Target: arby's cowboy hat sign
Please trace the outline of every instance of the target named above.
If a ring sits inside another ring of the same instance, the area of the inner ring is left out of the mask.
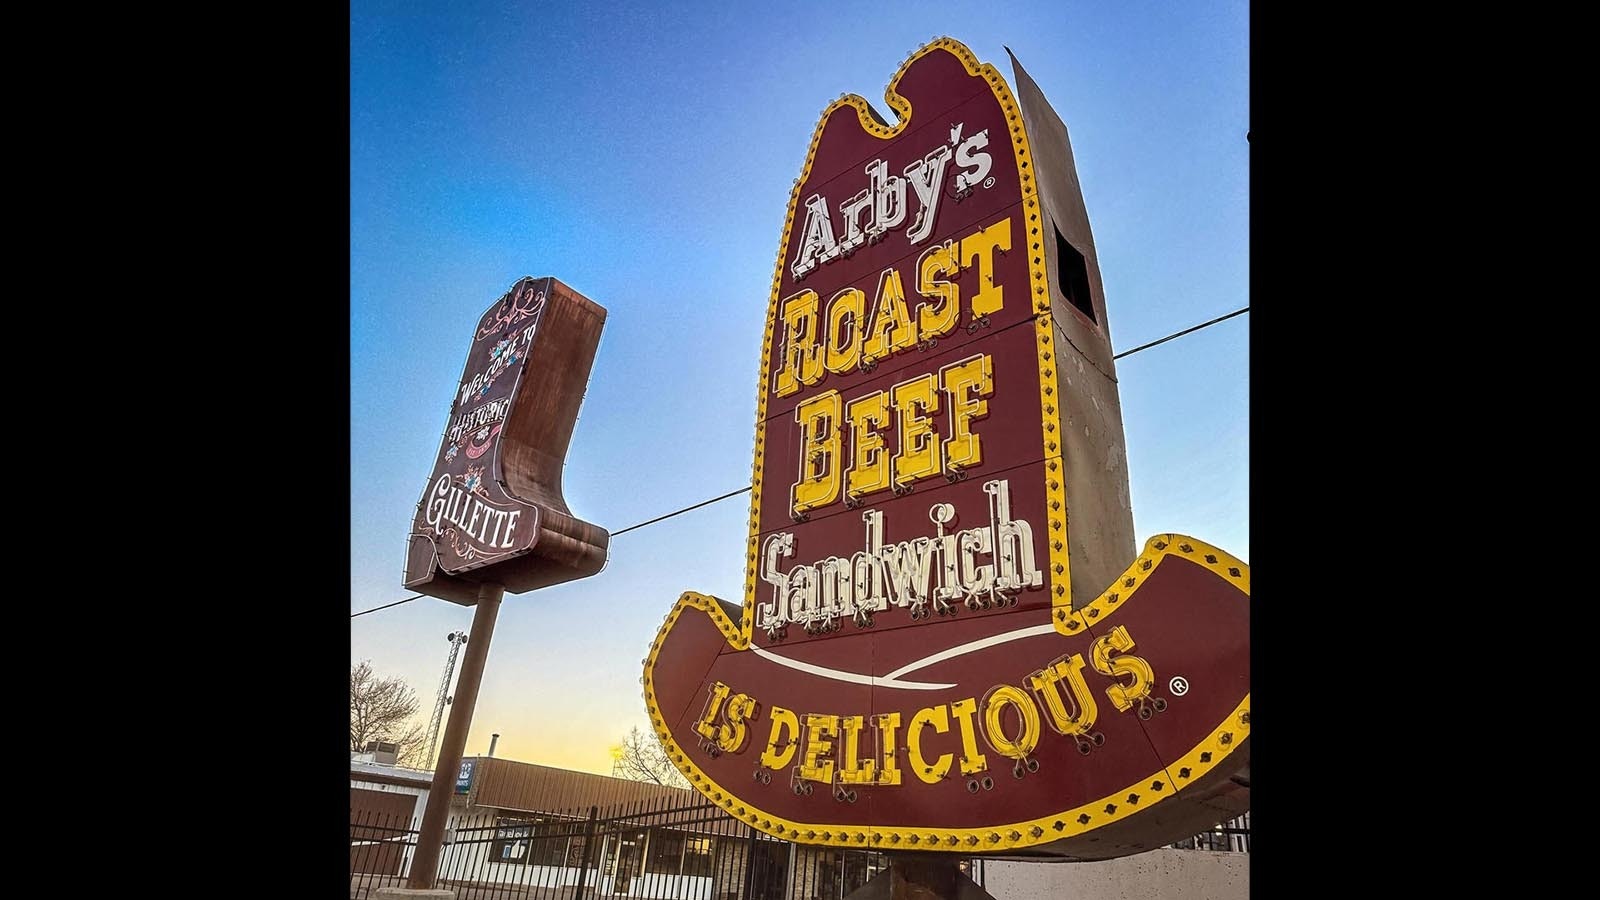
[[[744,597],[739,605],[689,591],[672,607],[644,662],[645,706],[669,756],[699,792],[755,828],[792,841],[839,847],[1081,859],[1117,857],[1173,842],[1249,809],[1249,567],[1220,549],[1185,535],[1161,534],[1135,548],[1121,414],[1099,268],[1065,127],[1020,65],[1014,87],[957,41],[942,38],[912,54],[885,91],[894,125],[853,94],[825,109],[791,196],[764,328]]]

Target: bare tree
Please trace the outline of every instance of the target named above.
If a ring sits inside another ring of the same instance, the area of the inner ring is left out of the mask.
[[[413,720],[419,705],[415,691],[400,677],[376,677],[368,661],[364,660],[351,666],[350,719],[350,748],[352,752],[362,751],[370,741],[391,742],[397,744],[397,762],[402,765],[427,765],[424,728]]]
[[[688,782],[673,764],[656,735],[643,733],[636,725],[624,740],[616,761],[616,770],[625,778],[679,788],[689,788]]]

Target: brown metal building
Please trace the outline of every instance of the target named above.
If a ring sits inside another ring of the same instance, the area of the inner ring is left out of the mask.
[[[462,760],[463,764],[474,763],[466,805],[477,810],[495,810],[546,813],[577,811],[596,805],[603,809],[636,802],[676,799],[686,803],[692,802],[697,795],[689,790],[493,757],[475,757]]]
[[[563,813],[595,806],[605,809],[638,802],[672,800],[692,802],[696,796],[692,790],[660,786],[643,782],[492,757],[464,757],[462,778],[451,801],[453,815],[500,812]],[[396,817],[420,816],[432,778],[430,772],[367,763],[351,762],[351,812]]]

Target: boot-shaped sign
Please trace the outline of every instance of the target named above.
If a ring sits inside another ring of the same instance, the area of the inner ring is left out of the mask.
[[[1249,567],[1216,547],[1183,535],[1157,535],[1135,552],[1123,431],[1101,278],[1065,127],[1019,65],[1015,87],[958,42],[943,38],[916,52],[887,88],[892,125],[859,96],[845,96],[825,109],[792,196],[775,267],[763,344],[743,606],[690,592],[679,598],[651,647],[644,671],[646,709],[671,758],[698,791],[754,827],[793,841],[839,847],[1097,859],[1136,853],[1186,837],[1249,809]]]
[[[490,582],[518,593],[596,574],[604,564],[609,535],[604,529],[573,517],[562,496],[561,472],[605,318],[605,310],[555,278],[522,278],[479,318],[431,475],[416,510],[409,541],[404,583],[409,589],[467,605],[475,604],[479,583]]]

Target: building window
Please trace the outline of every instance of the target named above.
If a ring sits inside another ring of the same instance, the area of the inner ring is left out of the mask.
[[[684,848],[684,835],[679,832],[656,829],[651,832],[646,863],[646,873],[679,875]]]
[[[532,835],[529,856],[529,865],[561,867],[565,861],[569,834],[573,828],[566,820],[540,817]]]
[[[580,834],[573,837],[568,841],[565,860],[565,866],[572,868],[583,868],[585,864],[586,838]]]
[[[683,874],[687,876],[708,877],[712,874],[714,850],[714,838],[708,837],[689,837],[684,842]]]
[[[526,864],[533,824],[532,820],[526,819],[499,817],[496,821],[495,836],[490,849],[490,861],[498,863],[517,864]]]

